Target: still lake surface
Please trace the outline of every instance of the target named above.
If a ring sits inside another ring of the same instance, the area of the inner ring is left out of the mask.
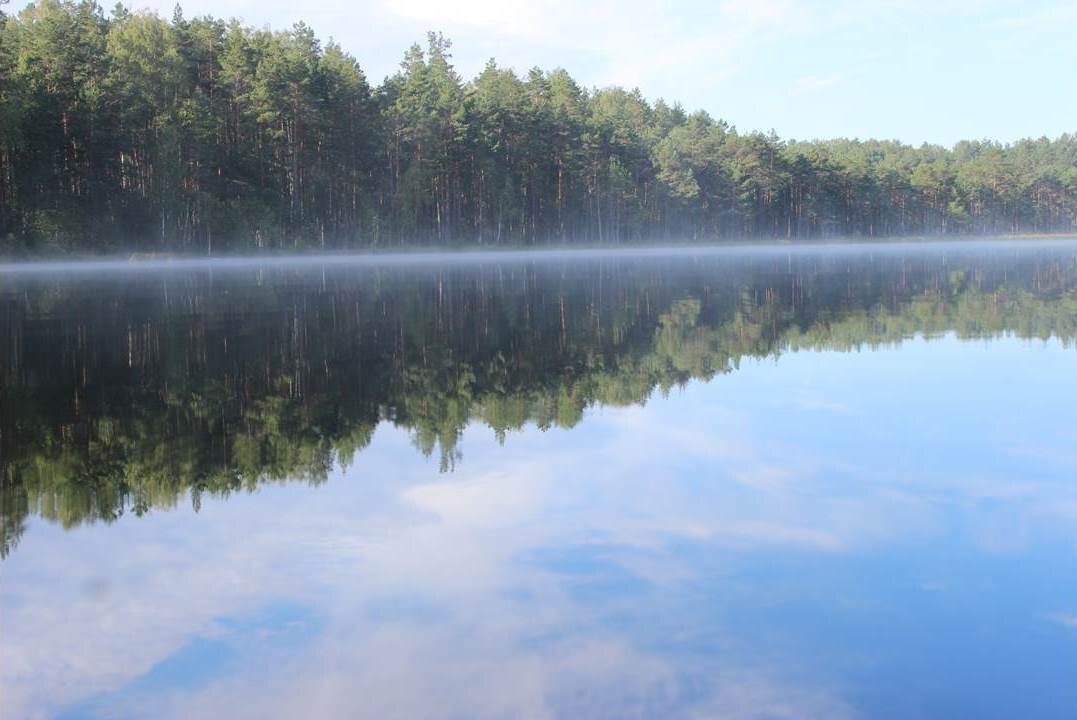
[[[313,260],[40,271],[0,271],[0,716],[7,718],[1074,718],[1077,706],[1077,242],[1062,241]]]

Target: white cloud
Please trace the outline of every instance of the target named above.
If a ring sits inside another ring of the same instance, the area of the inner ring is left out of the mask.
[[[844,71],[836,71],[817,75],[808,75],[802,76],[796,79],[793,84],[792,89],[795,94],[802,95],[815,93],[827,90],[841,85],[848,81],[852,73]]]
[[[1069,613],[1056,613],[1047,616],[1047,619],[1052,622],[1059,624],[1069,629],[1077,631],[1077,614]]]

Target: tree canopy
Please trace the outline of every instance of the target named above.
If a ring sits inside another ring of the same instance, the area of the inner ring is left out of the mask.
[[[450,41],[436,33],[406,51],[399,71],[374,88],[351,56],[335,43],[324,44],[302,23],[280,32],[208,17],[187,19],[178,8],[171,20],[118,5],[107,15],[93,0],[38,0],[14,16],[0,16],[0,253],[139,251],[201,253],[286,248],[559,244],[977,233],[1071,232],[1077,229],[1077,135],[1015,142],[967,141],[950,148],[874,140],[790,141],[769,133],[742,133],[726,122],[619,87],[584,89],[564,70],[532,70],[523,77],[491,60],[477,77],[465,81],[453,68]]]

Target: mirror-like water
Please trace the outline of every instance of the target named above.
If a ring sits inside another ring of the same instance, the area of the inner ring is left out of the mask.
[[[888,246],[457,258],[452,261],[199,265],[170,269],[0,273],[0,716],[15,718],[414,718],[832,718],[1073,717],[1077,694],[1077,243]]]

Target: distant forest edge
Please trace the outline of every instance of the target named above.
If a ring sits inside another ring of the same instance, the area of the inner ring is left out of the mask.
[[[108,15],[90,1],[40,0],[13,16],[0,15],[0,255],[128,250],[211,253],[280,248],[502,245],[952,234],[1077,232],[1077,135],[1015,142],[964,141],[951,148],[873,140],[783,141],[774,134],[742,133],[726,122],[617,87],[585,90],[565,70],[531,70],[524,78],[492,62],[466,83],[452,68],[449,41],[436,33],[406,51],[399,72],[372,88],[355,60],[333,41],[323,45],[302,22],[288,31],[272,31],[207,17],[187,20],[178,7],[171,21],[118,6]]]

